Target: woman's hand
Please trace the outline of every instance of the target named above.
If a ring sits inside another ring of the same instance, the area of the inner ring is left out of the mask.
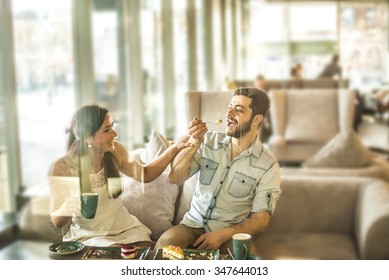
[[[193,143],[202,143],[204,140],[204,136],[205,134],[208,130],[206,125],[201,119],[193,118],[193,120],[189,123],[188,128],[188,133],[191,137],[190,141]]]
[[[190,136],[186,136],[178,140],[174,143],[171,146],[175,149],[177,153],[181,151],[182,149],[193,146],[193,144],[187,141],[190,139]]]

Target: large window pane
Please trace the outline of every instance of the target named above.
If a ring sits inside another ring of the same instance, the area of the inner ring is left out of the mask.
[[[99,1],[95,1],[95,5],[93,15],[93,36],[94,58],[94,69],[96,80],[96,88],[97,100],[99,104],[109,109],[114,119],[120,123],[120,117],[119,113],[120,109],[120,105],[119,60],[118,35],[118,12],[116,7],[119,1],[114,1],[107,1],[103,2]]]
[[[259,74],[265,75],[269,79],[278,79],[288,77],[288,40],[287,19],[285,16],[285,5],[281,4],[271,4],[261,1],[250,1],[250,27],[249,36],[248,57],[250,61],[246,64],[249,70],[247,72],[247,79],[254,79],[255,76]],[[269,23],[271,23],[271,28],[269,28]]]
[[[114,6],[110,7],[104,7],[104,9],[94,11],[93,16],[93,35],[94,57],[94,68],[96,79],[96,87],[97,99],[100,104],[105,106],[112,112],[118,110],[118,102],[119,86],[118,79],[119,75],[118,56],[118,34],[117,30],[118,18],[117,12]],[[117,1],[111,1],[110,3],[114,4]]]
[[[208,27],[204,27],[204,13],[203,0],[196,0],[196,28],[197,34],[196,36],[197,40],[196,44],[197,52],[197,67],[198,71],[197,75],[198,79],[197,84],[197,90],[205,90],[207,87],[207,80],[205,66],[206,65],[205,58],[205,41],[204,36],[205,38],[205,33],[204,29]]]
[[[163,101],[162,84],[163,86],[162,73],[162,56],[161,35],[162,25],[160,0],[142,0],[141,20],[142,52],[143,73],[144,81],[144,93],[145,115],[145,139],[151,134],[152,129],[156,129],[163,132],[164,125],[163,120]]]
[[[299,63],[303,65],[303,78],[308,79],[313,79],[317,78],[325,64],[329,61],[334,53],[338,53],[337,22],[337,3],[298,3],[296,4],[291,4],[289,9],[290,25],[290,62],[291,66],[295,65]]]
[[[49,168],[54,161],[65,153],[66,141],[65,130],[75,109],[74,102],[74,92],[73,65],[71,0],[60,1],[40,0],[33,1],[25,0],[14,0],[13,7],[16,69],[17,81],[17,95],[21,159],[23,185],[29,188],[46,184]]]
[[[372,3],[356,4],[344,2],[341,6],[341,19],[340,23],[341,27],[341,57],[345,76],[350,79],[352,87],[369,90],[380,87],[384,83],[388,81],[388,70],[385,64],[388,48],[388,3]]]
[[[174,19],[174,58],[175,68],[174,66],[176,77],[175,75],[176,109],[176,132],[177,136],[181,136],[186,134],[187,121],[185,117],[185,93],[188,89],[188,50],[188,40],[187,36],[189,35],[187,31],[186,12],[186,1],[176,0],[173,7]]]

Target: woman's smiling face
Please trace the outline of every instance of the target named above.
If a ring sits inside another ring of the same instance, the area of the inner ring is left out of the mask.
[[[114,151],[115,147],[114,140],[116,138],[117,134],[115,130],[113,128],[114,123],[113,122],[110,113],[106,113],[105,119],[102,125],[99,129],[95,134],[95,135],[91,137],[91,143],[93,148],[97,150],[99,150],[104,153],[107,152]]]

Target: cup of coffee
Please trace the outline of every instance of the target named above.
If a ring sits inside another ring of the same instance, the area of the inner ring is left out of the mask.
[[[248,259],[250,255],[251,245],[251,240],[252,238],[250,234],[243,233],[239,233],[234,235],[233,234],[232,241],[234,258],[238,260],[243,260]]]
[[[97,208],[98,202],[98,194],[96,193],[83,193],[81,196],[81,212],[83,217],[87,219],[93,219],[95,216]]]

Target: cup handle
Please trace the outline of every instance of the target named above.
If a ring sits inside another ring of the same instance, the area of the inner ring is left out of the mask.
[[[244,255],[244,259],[247,260],[249,258],[250,252],[248,246],[245,244],[243,244],[244,249],[245,251]]]

